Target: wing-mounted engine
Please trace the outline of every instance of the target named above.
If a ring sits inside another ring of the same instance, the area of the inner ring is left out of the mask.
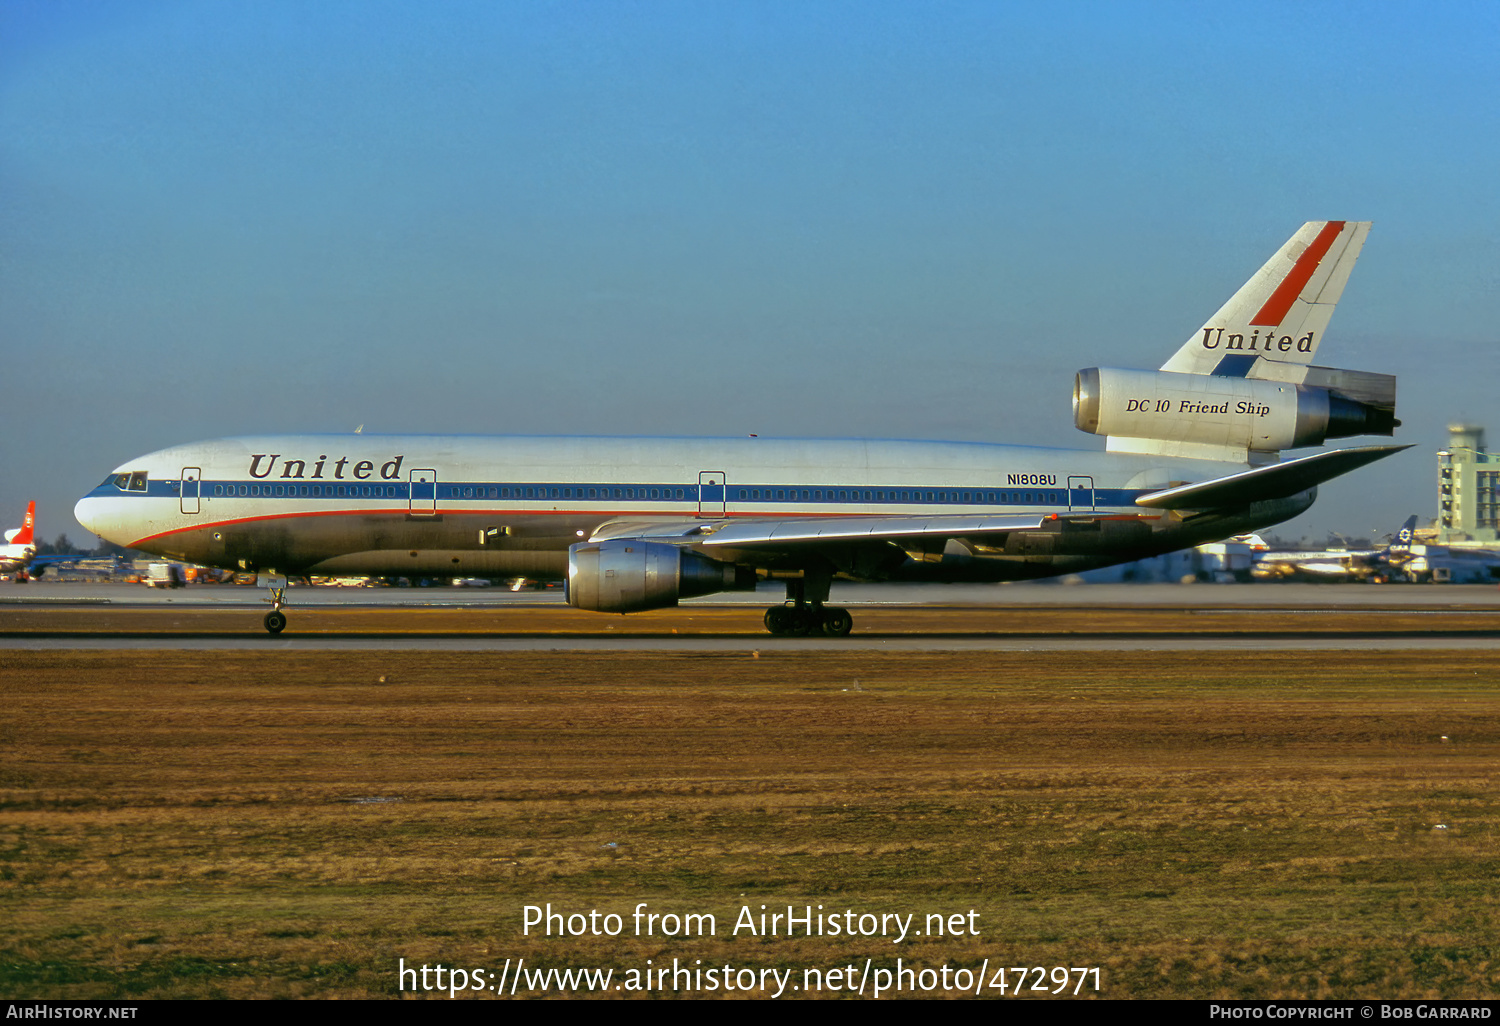
[[[644,541],[637,538],[575,544],[568,549],[567,601],[574,607],[596,611],[624,613],[677,606],[679,599],[729,591],[754,591],[757,578],[752,569],[717,561],[676,545]]]
[[[1090,368],[1080,371],[1075,378],[1073,402],[1076,427],[1083,431],[1108,436],[1110,451],[1141,452],[1244,462],[1254,454],[1271,455],[1283,449],[1319,445],[1328,439],[1370,434],[1391,436],[1399,422],[1395,417],[1395,380],[1392,376],[1315,367],[1302,367],[1303,382],[1173,372]]]

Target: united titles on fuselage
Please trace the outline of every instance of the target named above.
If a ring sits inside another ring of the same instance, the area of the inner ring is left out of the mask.
[[[281,460],[281,479],[324,479],[324,469],[329,457],[325,454],[319,456],[309,472],[306,459],[282,459],[281,454],[252,454],[249,473],[253,478],[267,478],[275,471],[277,461]],[[399,480],[404,455],[397,455],[378,467],[380,478],[386,480]],[[376,469],[375,462],[368,460],[356,462],[350,472],[353,478],[361,480],[371,479]],[[328,478],[340,480],[345,480],[344,470],[351,458],[343,455],[331,466]],[[267,461],[262,470],[262,460]]]

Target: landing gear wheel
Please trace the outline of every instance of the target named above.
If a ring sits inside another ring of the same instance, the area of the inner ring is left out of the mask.
[[[804,608],[794,608],[788,610],[788,626],[785,633],[792,636],[806,636],[817,632],[820,624],[820,618],[817,613],[810,609]]]
[[[826,636],[839,637],[847,636],[852,631],[852,617],[846,609],[838,608],[825,608],[822,613],[821,626],[822,631]]]
[[[267,613],[263,621],[266,630],[272,634],[278,634],[283,631],[287,623],[287,616],[277,609]]]
[[[794,611],[784,606],[775,606],[767,609],[764,618],[764,623],[768,632],[774,635],[782,635],[790,633],[794,617]]]
[[[778,606],[767,609],[764,619],[765,627],[772,635],[800,637],[818,633],[823,629],[823,616],[820,611],[805,607]]]
[[[822,633],[831,636],[844,636],[850,633],[852,626],[852,618],[847,610],[804,605],[796,606],[783,605],[770,607],[764,615],[765,628],[773,635],[800,637]]]

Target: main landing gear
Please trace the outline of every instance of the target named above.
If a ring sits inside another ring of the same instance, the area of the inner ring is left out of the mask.
[[[834,637],[848,636],[852,629],[852,617],[846,609],[825,606],[831,581],[827,578],[805,578],[787,581],[787,603],[767,609],[764,618],[765,627],[771,634],[779,636],[805,636],[819,634]]]
[[[265,616],[263,622],[266,630],[272,635],[281,633],[287,625],[288,619],[283,610],[285,593],[287,585],[286,577],[273,578],[281,582],[268,585],[272,609]]]
[[[769,608],[764,617],[765,626],[771,634],[785,636],[806,636],[820,633],[825,635],[839,637],[846,636],[852,631],[852,616],[846,609],[809,605],[801,607],[783,605]]]

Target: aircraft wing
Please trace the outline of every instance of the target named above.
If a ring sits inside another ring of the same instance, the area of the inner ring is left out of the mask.
[[[1196,510],[1245,505],[1255,501],[1277,499],[1297,494],[1333,478],[1410,447],[1406,445],[1359,447],[1335,450],[1293,460],[1264,466],[1204,482],[1184,484],[1137,497],[1136,504],[1147,508]]]
[[[1053,516],[934,515],[908,516],[862,515],[837,517],[745,518],[712,521],[675,519],[615,521],[600,526],[590,535],[590,542],[636,538],[717,548],[780,548],[788,545],[912,538],[943,538],[1037,530]]]
[[[853,561],[852,552],[863,552],[863,558],[879,560],[899,552],[937,554],[953,539],[967,548],[1023,556],[1033,553],[1040,540],[1069,536],[1074,544],[1092,550],[1108,543],[1149,536],[1149,521],[1160,519],[1161,513],[1144,511],[1133,515],[1084,512],[1041,515],[936,515],[749,518],[716,521],[620,522],[603,525],[590,538],[591,542],[637,539],[686,546],[730,562],[753,561],[759,557],[797,560],[814,553],[839,561]]]
[[[29,565],[33,567],[50,566],[92,558],[89,554],[83,553],[73,554],[33,556],[29,561]]]
[[[911,516],[874,516],[748,520],[731,521],[696,541],[706,547],[739,547],[776,546],[790,543],[875,540],[907,538],[946,538],[1039,529],[1047,518],[1042,516],[985,516],[981,515]]]

